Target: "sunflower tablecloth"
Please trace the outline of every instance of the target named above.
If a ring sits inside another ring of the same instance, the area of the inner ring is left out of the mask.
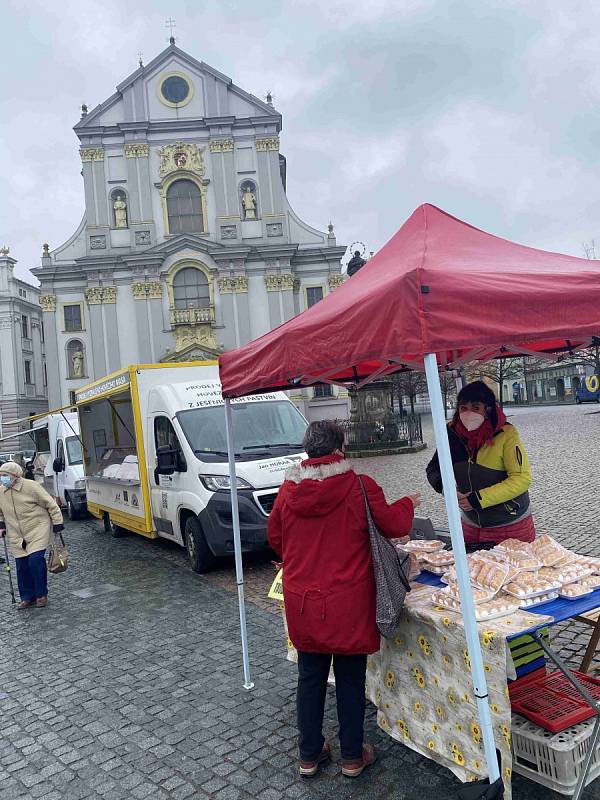
[[[474,696],[462,617],[457,614],[434,608],[430,598],[435,587],[413,588],[406,600],[406,606],[395,638],[383,639],[380,651],[369,658],[367,674],[367,695],[378,709],[377,718],[379,726],[393,738],[447,767],[463,782],[474,781],[487,775],[478,711]],[[519,611],[512,615],[480,623],[479,629],[496,745],[501,754],[506,800],[511,798],[512,757],[510,744],[511,710],[507,682],[515,673],[506,638],[550,618]]]
[[[366,684],[367,697],[376,705],[378,725],[394,739],[448,768],[463,782],[474,781],[487,776],[481,729],[474,695],[462,616],[433,607],[430,599],[435,587],[416,585],[407,597],[405,609],[395,638],[383,639],[380,651],[369,657]],[[519,611],[512,615],[480,623],[479,629],[496,745],[501,754],[506,800],[511,799],[512,756],[511,751],[511,708],[506,680],[516,677],[507,638],[551,618]],[[296,651],[287,636],[288,660],[297,661]]]

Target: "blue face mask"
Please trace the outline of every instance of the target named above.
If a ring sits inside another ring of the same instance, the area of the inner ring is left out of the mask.
[[[0,484],[6,488],[10,488],[12,484],[12,478],[8,475],[0,475]]]

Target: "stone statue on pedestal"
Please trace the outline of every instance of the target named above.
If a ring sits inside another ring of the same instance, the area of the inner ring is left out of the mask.
[[[256,198],[250,187],[246,186],[242,195],[242,204],[244,211],[244,219],[256,219]]]
[[[127,228],[127,205],[123,197],[119,196],[115,199],[113,206],[115,214],[115,228]]]
[[[367,263],[366,260],[361,257],[359,250],[356,250],[348,263],[347,268],[347,275],[350,276],[354,275],[357,272]]]
[[[73,378],[79,378],[84,377],[84,364],[83,366],[84,358],[82,351],[75,351],[72,356],[72,362]]]

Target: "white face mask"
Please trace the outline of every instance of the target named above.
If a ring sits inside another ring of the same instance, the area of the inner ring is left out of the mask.
[[[470,432],[478,429],[482,425],[485,420],[485,416],[479,413],[470,411],[460,412],[459,417],[466,430]]]
[[[6,488],[10,488],[12,484],[12,478],[8,475],[1,475],[0,478],[0,484]]]

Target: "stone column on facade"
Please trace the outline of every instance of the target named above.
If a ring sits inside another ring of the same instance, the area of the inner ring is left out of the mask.
[[[105,351],[108,355],[108,367],[107,372],[112,372],[117,370],[124,366],[121,360],[119,344],[119,329],[116,304],[117,300],[117,286],[104,286],[102,289],[102,310],[104,317],[105,334],[106,338],[105,345]]]
[[[87,226],[91,226],[98,225],[98,218],[96,206],[96,200],[94,184],[94,179],[92,171],[92,160],[82,162],[82,171],[84,183],[84,190],[86,214],[86,220]]]
[[[128,202],[127,215],[129,226],[143,219],[141,208],[140,187],[138,179],[138,160],[135,155],[131,155],[131,150],[127,150],[127,144],[124,149],[127,183]]]
[[[236,323],[238,346],[243,345],[251,340],[248,288],[248,278],[244,275],[240,274],[233,276],[232,281],[234,308],[234,312]]]
[[[276,273],[268,273],[264,275],[267,291],[270,329],[273,329],[284,322],[280,291],[280,276]]]
[[[226,217],[232,213],[227,207],[226,196],[226,179],[224,170],[223,149],[223,139],[214,139],[210,141],[209,146],[211,157],[213,180],[213,186],[215,201],[215,209],[217,217]],[[220,231],[215,231],[217,238],[220,238]]]
[[[163,290],[163,286],[159,279],[146,282],[146,291],[148,299],[149,323],[151,342],[150,341],[152,362],[158,361],[163,356],[160,340],[164,325],[162,304]]]
[[[223,276],[217,279],[217,285],[220,301],[220,310],[223,327],[219,334],[222,342],[226,349],[232,349],[239,345],[239,337],[236,330],[233,300],[233,279],[229,276]]]
[[[41,333],[41,318],[31,314],[30,319],[31,329],[30,334],[33,350],[33,362],[34,378],[36,393],[36,397],[43,396],[45,392],[43,377],[43,367]]]
[[[282,273],[280,277],[281,284],[282,304],[284,321],[291,319],[294,315],[294,298],[293,294],[294,284],[294,277],[292,273],[288,272],[286,273]]]
[[[57,297],[52,294],[41,294],[40,303],[43,313],[44,334],[48,384],[47,386],[49,409],[62,406],[61,389],[61,382],[64,371],[64,354],[62,363],[58,348],[58,325],[56,315]]]
[[[104,376],[108,373],[105,355],[104,338],[104,328],[102,314],[102,289],[99,287],[90,287],[85,290],[85,295],[88,305],[88,316],[90,329],[91,355],[88,351],[87,356],[88,361],[87,366],[89,375],[94,375],[98,377]]]
[[[278,136],[257,137],[256,142],[259,181],[261,195],[260,202],[262,215],[280,213],[284,211],[285,205],[281,205],[279,188],[281,184],[278,159],[279,143]]]
[[[108,201],[105,167],[105,161],[103,157],[102,160],[98,159],[92,162],[95,178],[96,194],[98,213],[98,224],[104,226],[109,226],[111,223],[109,218],[108,209],[109,199]]]
[[[139,346],[139,354],[140,360],[144,363],[152,363],[152,350],[150,340],[149,317],[147,305],[147,298],[146,283],[141,281],[137,281],[131,284],[131,289],[133,297],[135,301],[135,313],[136,327]]]

